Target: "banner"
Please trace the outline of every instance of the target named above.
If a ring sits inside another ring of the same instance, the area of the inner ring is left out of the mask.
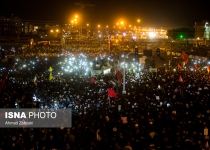
[[[181,55],[181,57],[184,61],[186,65],[188,62],[188,57],[184,51],[183,51]]]
[[[90,80],[91,84],[94,84],[96,81],[94,77],[91,77],[91,82]]]
[[[111,73],[111,68],[107,68],[109,69],[104,69],[103,72],[104,75],[106,75],[110,73]]]
[[[157,68],[149,68],[149,71],[152,72],[157,72]]]
[[[183,70],[180,64],[178,63],[177,67],[178,67],[181,72]]]
[[[116,94],[115,90],[109,88],[107,89],[108,93],[108,97],[113,98],[117,98],[117,92]]]
[[[145,64],[145,58],[139,58],[139,63],[141,64]]]
[[[143,55],[146,56],[152,56],[152,50],[143,50]]]
[[[103,75],[101,74],[103,74],[103,70],[91,70],[91,76]]]
[[[182,77],[181,76],[180,74],[178,81],[178,82],[182,83],[183,81]]]

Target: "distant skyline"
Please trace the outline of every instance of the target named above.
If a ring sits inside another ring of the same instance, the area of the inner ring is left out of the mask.
[[[168,28],[179,28],[184,27],[193,28],[194,23],[198,21],[199,23],[203,20],[210,20],[210,12],[209,8],[210,4],[210,0],[156,0],[83,0],[83,2],[88,3],[95,4],[95,7],[85,7],[83,12],[84,16],[83,23],[89,23],[91,27],[91,25],[95,25],[99,24],[104,25],[114,25],[121,19],[125,20],[125,24],[137,25],[137,20],[140,19],[141,21],[138,25],[143,26],[159,27]],[[22,19],[25,20],[44,21],[48,22],[49,21],[66,23],[70,22],[74,13],[79,15],[80,11],[79,6],[75,6],[75,2],[79,2],[80,0],[18,0],[1,0],[0,11],[0,16],[4,16],[9,17],[13,14],[13,16],[17,16]]]

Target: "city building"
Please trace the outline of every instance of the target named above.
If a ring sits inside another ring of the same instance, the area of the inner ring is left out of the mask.
[[[28,42],[32,39],[38,40],[39,38],[37,30],[40,27],[38,26],[37,26],[33,23],[32,22],[28,22],[24,21],[18,17],[12,16],[10,18],[2,17],[0,17],[0,40],[4,42]]]
[[[98,25],[94,27],[87,24],[82,26],[82,31],[79,25],[73,23],[69,24],[62,25],[57,23],[55,23],[24,21],[18,17],[11,16],[10,18],[0,17],[0,39],[12,39],[15,41],[21,41],[30,39],[34,38],[34,41],[45,39],[57,38],[78,39],[90,38],[97,39],[109,39],[117,41],[126,40],[152,39],[166,39],[168,38],[166,34],[168,30],[162,28],[133,26],[129,25],[128,27],[118,25],[113,27]]]
[[[209,22],[206,20],[201,21],[203,22],[195,22],[195,25],[193,26],[195,31],[195,39],[198,40],[210,40],[210,35]]]
[[[22,20],[21,19],[17,17],[11,16],[10,18],[2,17],[0,17],[0,39],[4,39],[5,40],[9,39],[14,40],[18,40],[20,36],[21,30],[21,24]]]

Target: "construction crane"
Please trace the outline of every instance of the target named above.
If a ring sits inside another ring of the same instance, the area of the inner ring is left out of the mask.
[[[80,28],[79,37],[83,36],[82,35],[82,31],[83,17],[83,11],[84,7],[94,7],[95,5],[94,4],[86,3],[85,3],[81,0],[79,1],[81,2],[76,2],[75,5],[80,6],[81,16],[81,24]]]

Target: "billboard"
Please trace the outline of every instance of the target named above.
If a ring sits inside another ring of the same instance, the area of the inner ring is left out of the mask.
[[[152,50],[143,50],[143,55],[146,56],[152,56]]]

